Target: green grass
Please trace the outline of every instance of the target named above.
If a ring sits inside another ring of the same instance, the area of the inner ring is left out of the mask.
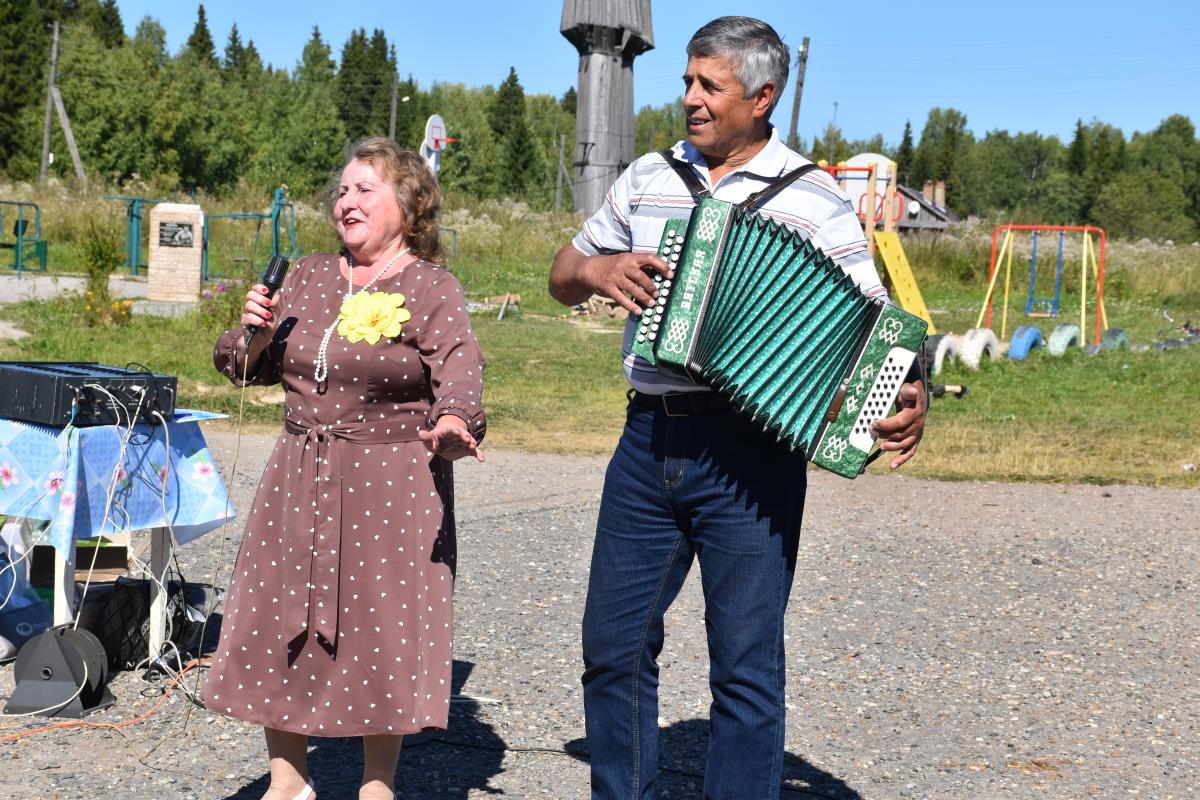
[[[1200,473],[1184,471],[1183,464],[1200,464],[1200,423],[1195,412],[1200,376],[1200,346],[1164,352],[1107,352],[1091,357],[1074,350],[1058,360],[1037,352],[1021,364],[1003,359],[972,372],[956,365],[946,368],[937,381],[968,385],[968,398],[935,400],[920,454],[902,470],[904,474],[948,479],[1112,483],[1199,487]],[[565,453],[600,454],[610,452],[623,423],[625,386],[619,363],[620,322],[547,318],[523,313],[497,322],[491,314],[472,317],[488,362],[485,396],[490,428],[488,446]],[[67,298],[48,303],[25,302],[3,308],[3,315],[34,335],[18,342],[0,343],[0,359],[89,360],[124,365],[132,355],[154,370],[180,376],[180,405],[236,414],[240,393],[212,370],[210,352],[220,327],[197,314],[181,320],[135,317],[129,324],[99,331],[81,327],[77,301]],[[253,388],[247,393],[246,422],[277,429],[281,413],[278,388]],[[947,320],[964,319],[972,314],[962,294],[960,311],[944,311]],[[1137,320],[1137,314],[1121,306],[1109,310],[1113,318]],[[1153,320],[1128,326],[1135,330],[1157,326]]]
[[[954,479],[1143,484],[1200,487],[1200,475],[1185,470],[1184,464],[1200,464],[1200,421],[1195,412],[1200,376],[1200,346],[1164,352],[1107,351],[1090,357],[1075,349],[1056,359],[1036,350],[1024,363],[1004,359],[984,363],[976,373],[956,364],[944,369],[936,381],[968,386],[968,395],[962,399],[946,397],[934,400],[920,454],[905,469],[909,474]]]
[[[610,452],[623,425],[626,387],[620,364],[621,323],[520,318],[497,321],[490,316],[472,318],[487,361],[484,402],[489,416],[490,446],[511,447],[548,452],[597,454]]]
[[[598,453],[610,450],[623,420],[623,380],[619,366],[620,323],[536,318],[518,313],[499,323],[491,314],[474,316],[473,322],[488,362],[486,392],[490,429],[488,446],[527,448],[540,451]],[[128,324],[96,330],[82,326],[82,302],[75,297],[41,303],[29,301],[0,308],[0,316],[32,334],[28,339],[0,342],[0,360],[94,361],[123,366],[133,358],[157,372],[179,376],[178,405],[236,415],[241,393],[213,369],[212,347],[224,326],[197,313],[181,319],[134,316]],[[250,387],[246,394],[245,420],[252,425],[277,425],[282,420],[279,387]]]

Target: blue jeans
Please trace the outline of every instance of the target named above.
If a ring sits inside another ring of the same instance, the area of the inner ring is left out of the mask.
[[[710,664],[710,731],[704,797],[713,800],[766,800],[779,796],[783,760],[785,665],[782,624],[794,573],[806,486],[804,457],[790,453],[731,412],[675,417],[631,406],[625,430],[607,470],[598,521],[583,627],[584,693],[593,800],[640,800],[653,797],[658,755],[658,657],[664,642],[663,616],[683,585],[694,558],[700,563]]]

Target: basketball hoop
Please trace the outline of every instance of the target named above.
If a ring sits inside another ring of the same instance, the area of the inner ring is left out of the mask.
[[[427,162],[431,170],[436,174],[440,165],[441,152],[445,149],[446,145],[457,141],[457,139],[446,136],[445,124],[439,114],[433,114],[428,118],[425,128],[424,138],[419,152]]]

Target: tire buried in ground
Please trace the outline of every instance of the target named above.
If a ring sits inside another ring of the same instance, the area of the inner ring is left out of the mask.
[[[959,360],[970,369],[975,370],[979,369],[982,358],[986,354],[989,359],[995,361],[1000,355],[1000,345],[993,331],[987,328],[976,328],[968,331],[963,335],[959,355]]]

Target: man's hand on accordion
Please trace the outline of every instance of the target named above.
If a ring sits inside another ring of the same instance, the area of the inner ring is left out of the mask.
[[[924,384],[921,380],[903,384],[896,399],[897,413],[889,418],[879,420],[872,425],[872,432],[881,439],[880,448],[884,451],[899,451],[899,455],[890,462],[890,467],[894,469],[898,468],[915,454],[923,433],[928,402]]]
[[[587,256],[568,244],[557,255],[550,279],[550,294],[563,303],[569,305],[585,301],[592,293],[610,298],[631,313],[639,314],[654,303],[655,284],[651,277],[653,270],[669,277],[670,269],[666,262],[650,252],[632,252],[607,255]]]

